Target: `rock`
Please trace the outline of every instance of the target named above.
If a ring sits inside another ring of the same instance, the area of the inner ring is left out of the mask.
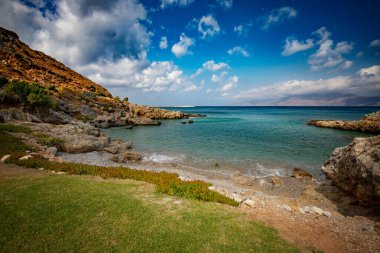
[[[311,179],[312,177],[312,175],[306,171],[300,168],[294,168],[292,173],[291,176],[292,177],[293,177],[301,179]]]
[[[369,205],[380,211],[380,135],[378,136],[363,138],[355,138],[352,143],[344,147],[335,149],[330,159],[326,161],[322,169],[326,176],[334,182],[334,184],[356,198],[362,205]]]
[[[138,153],[133,151],[127,151],[120,154],[119,153],[118,160],[116,161],[123,163],[129,161],[140,161],[142,158],[141,154]]]
[[[330,120],[311,120],[306,124],[319,127],[332,128],[343,130],[354,131],[366,132],[373,133],[380,133],[380,111],[377,111],[377,112],[366,115],[360,120],[358,121],[352,121]]]
[[[45,169],[43,168],[38,168],[39,171],[43,171]]]
[[[50,172],[53,174],[57,173],[53,170],[53,171]]]
[[[232,194],[229,194],[229,197],[233,199],[235,201],[239,203],[239,204],[243,202],[243,198],[239,195],[234,193],[230,193]]]
[[[195,122],[193,120],[189,120],[188,123],[189,124],[191,124]]]
[[[281,186],[282,181],[281,181],[280,177],[276,176],[272,176],[271,179],[272,185],[276,187]]]
[[[18,159],[21,160],[27,160],[33,157],[31,155],[28,155],[24,156]]]
[[[263,179],[259,179],[259,183],[260,187],[267,186],[272,186],[270,183]]]
[[[65,172],[58,172],[55,174],[60,175],[65,175],[67,173]]]
[[[123,152],[132,148],[132,143],[131,141],[127,142],[125,142],[121,140],[115,140],[111,142],[107,148],[106,146],[103,150],[112,154],[116,154],[122,152]]]
[[[133,125],[128,125],[123,128],[127,129],[133,129]]]
[[[187,124],[187,122],[183,121],[185,122],[180,122],[183,124]]]
[[[327,217],[331,217],[332,216],[330,212],[327,211],[323,211],[323,215]]]
[[[213,186],[209,186],[208,189],[212,191],[215,191],[217,189]]]
[[[128,124],[137,125],[141,125],[146,126],[150,125],[157,126],[161,125],[161,122],[154,120],[153,120],[149,118],[140,117],[136,118],[133,118],[128,120]]]
[[[244,203],[249,206],[253,208],[255,207],[255,201],[250,199],[246,199],[245,201],[244,199]]]
[[[283,205],[283,209],[284,209],[290,212],[292,211],[292,208],[291,207],[287,205]]]
[[[322,209],[315,206],[312,207],[312,208],[318,215],[322,215],[324,212]]]
[[[58,151],[59,150],[55,147],[48,147],[46,150],[46,151],[54,156],[56,156],[56,155]]]
[[[314,213],[315,212],[312,208],[308,206],[304,206],[303,209],[306,213]]]
[[[298,209],[301,214],[306,214],[305,210],[302,208],[300,208]]]
[[[107,137],[96,137],[85,135],[79,135],[75,136],[71,136],[73,137],[66,136],[66,138],[62,149],[67,152],[70,153],[82,153],[95,151],[102,150],[109,144],[109,138]]]
[[[119,151],[119,147],[115,145],[112,146],[107,147],[106,146],[103,150],[109,153],[113,154],[117,154]]]
[[[3,156],[0,161],[3,162],[4,162],[9,158],[12,156],[8,154],[8,155]]]

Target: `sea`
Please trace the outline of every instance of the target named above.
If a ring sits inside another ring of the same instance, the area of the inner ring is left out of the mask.
[[[124,127],[105,129],[106,134],[111,137],[133,142],[133,148],[144,155],[143,161],[161,164],[175,164],[180,166],[206,170],[226,175],[230,175],[238,171],[244,175],[254,177],[262,177],[275,175],[282,176],[289,175],[294,168],[302,168],[317,177],[322,177],[321,167],[330,156],[335,148],[347,145],[356,137],[366,137],[372,135],[363,133],[310,126],[305,123],[312,119],[351,120],[359,120],[363,115],[380,110],[380,107],[254,107],[197,106],[193,107],[172,107],[163,109],[193,113],[204,114],[208,117],[192,118],[193,124],[182,124],[185,120],[163,120],[161,126],[139,126],[129,130]]]

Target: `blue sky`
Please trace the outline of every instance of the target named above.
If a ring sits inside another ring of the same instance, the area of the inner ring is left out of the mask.
[[[122,97],[128,96],[132,102],[153,105],[241,105],[278,104],[280,100],[293,105],[306,104],[315,105],[316,101],[309,99],[313,95],[334,97],[334,101],[319,101],[318,104],[339,104],[342,98],[349,96],[371,97],[380,95],[380,24],[378,16],[380,9],[380,1],[296,1],[192,0],[165,0],[149,1],[121,0],[103,1],[95,0],[17,1],[5,0],[0,3],[0,25],[19,34],[20,38],[33,48],[51,55],[94,81],[104,85],[112,94]]]

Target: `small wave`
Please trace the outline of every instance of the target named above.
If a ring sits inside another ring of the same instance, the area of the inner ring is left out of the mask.
[[[143,158],[143,161],[148,161],[158,163],[169,163],[177,160],[179,158],[175,157],[153,153],[155,154],[152,154]]]

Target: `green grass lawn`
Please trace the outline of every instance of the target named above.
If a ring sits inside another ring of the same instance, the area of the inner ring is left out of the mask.
[[[79,176],[63,176],[32,170],[23,170],[17,173],[0,177],[0,252],[167,252],[297,252],[296,248],[278,237],[274,230],[254,222],[235,208],[222,204],[171,197],[156,192],[153,184],[131,180],[104,179]]]

